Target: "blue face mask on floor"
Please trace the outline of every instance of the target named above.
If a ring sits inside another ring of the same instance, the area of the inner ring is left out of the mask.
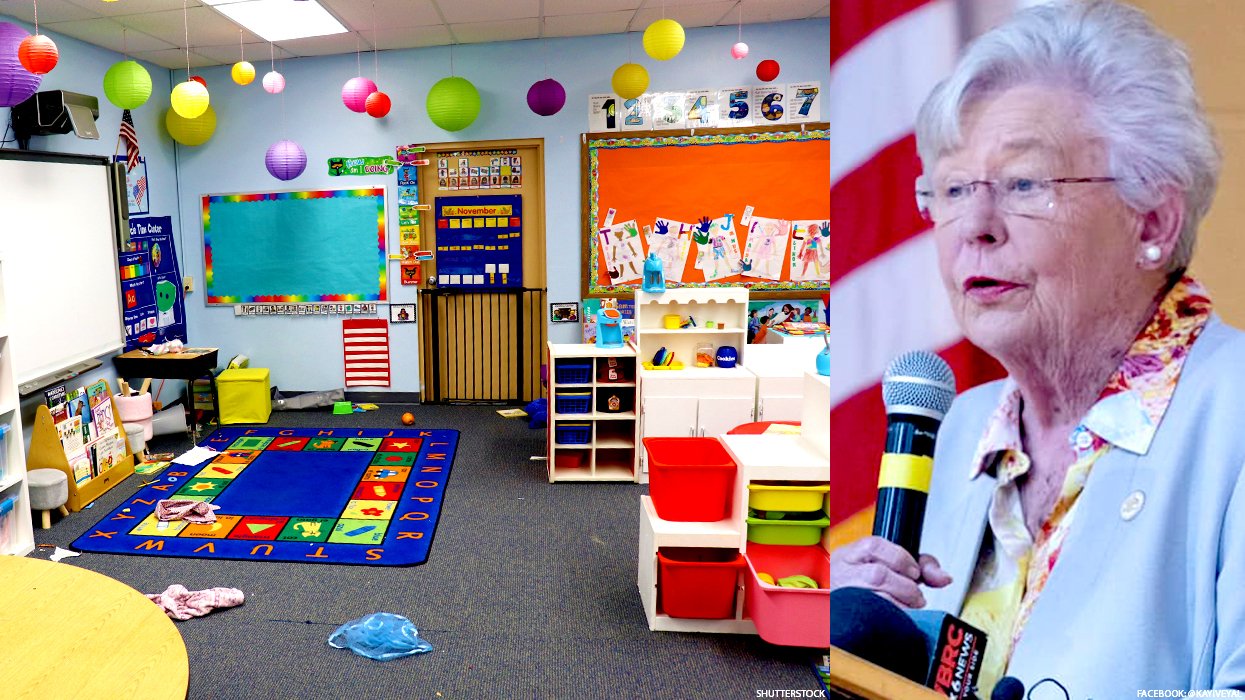
[[[336,648],[348,648],[356,654],[375,660],[385,661],[431,651],[432,645],[418,636],[418,631],[411,621],[403,616],[389,613],[375,613],[343,624],[329,637],[328,644]]]

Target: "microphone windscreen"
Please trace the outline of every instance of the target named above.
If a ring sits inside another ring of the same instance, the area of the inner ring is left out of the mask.
[[[906,413],[924,416],[941,421],[955,397],[955,377],[949,365],[940,357],[934,353],[926,351],[912,351],[903,354],[893,360],[885,371],[882,382],[883,398],[888,414]]]
[[[831,645],[918,683],[924,683],[929,667],[929,657],[925,638],[910,617],[896,605],[867,589],[849,587],[831,590],[830,601],[831,612],[830,627]]]
[[[1024,686],[1018,679],[1010,676],[1003,676],[996,684],[991,694],[991,700],[1023,700]]]

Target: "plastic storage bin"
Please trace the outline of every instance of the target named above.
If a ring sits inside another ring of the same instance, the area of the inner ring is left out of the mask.
[[[771,511],[764,514],[752,514],[746,519],[747,527],[747,540],[754,543],[789,545],[813,545],[820,542],[823,530],[829,525],[829,518],[820,512],[810,513],[782,513]]]
[[[660,549],[657,554],[659,599],[662,612],[671,617],[702,619],[724,619],[734,617],[737,575],[743,564],[743,559],[737,550],[727,549],[674,547]]]
[[[217,395],[220,414],[219,421],[221,425],[241,423],[266,423],[270,416],[272,402],[268,368],[246,368],[244,369],[226,369],[217,378]]]
[[[10,427],[7,423],[0,426],[0,481],[2,481],[7,477],[8,471],[8,466],[9,446],[8,442]]]
[[[579,362],[555,362],[555,384],[587,384],[591,383],[592,373],[592,364],[589,360]]]
[[[730,517],[736,465],[717,438],[685,437],[653,437],[642,439],[648,455],[650,497],[658,517],[668,521],[714,522]]]
[[[749,497],[748,507],[758,510],[797,512],[808,512],[821,510],[825,495],[829,490],[829,485],[795,485],[758,483],[748,483]]]
[[[827,648],[830,644],[829,623],[830,619],[829,554],[819,546],[793,546],[766,544],[749,544],[744,556],[749,570],[745,577],[745,612],[754,623],[760,637],[769,643],[788,646]],[[765,583],[756,576],[760,572],[767,573],[776,580],[795,575],[808,576],[816,581],[818,589],[786,588]]]
[[[555,394],[555,412],[561,414],[585,414],[592,411],[591,391],[583,391],[581,392],[559,392]]]
[[[560,423],[555,425],[554,432],[555,440],[555,444],[571,445],[588,444],[591,439],[591,424],[587,423]]]

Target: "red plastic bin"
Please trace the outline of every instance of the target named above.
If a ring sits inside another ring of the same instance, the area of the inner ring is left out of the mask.
[[[749,543],[744,556],[749,570],[745,577],[745,611],[755,624],[759,637],[772,644],[790,646],[824,648],[830,646],[829,554],[819,545],[786,545]],[[765,583],[756,576],[760,572],[767,573],[776,580],[798,574],[808,576],[816,581],[818,589],[786,588]]]
[[[732,503],[732,492],[737,466],[717,438],[685,437],[655,437],[642,439],[648,454],[650,496],[658,518],[669,521],[716,522],[730,517]]]
[[[669,617],[703,619],[724,619],[734,617],[737,573],[743,566],[743,558],[737,550],[687,547],[660,548],[657,555],[659,570],[658,586],[661,610]]]

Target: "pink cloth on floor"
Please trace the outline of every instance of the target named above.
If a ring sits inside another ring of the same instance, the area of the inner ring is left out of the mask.
[[[206,502],[187,499],[165,499],[157,502],[155,512],[158,519],[162,521],[184,520],[191,523],[203,524],[216,522],[215,510],[221,507]]]
[[[244,601],[244,593],[236,588],[219,587],[198,591],[190,591],[180,584],[172,584],[161,594],[145,594],[148,598],[161,607],[169,617],[179,620],[185,620],[206,615],[216,608],[223,608],[241,605]]]

